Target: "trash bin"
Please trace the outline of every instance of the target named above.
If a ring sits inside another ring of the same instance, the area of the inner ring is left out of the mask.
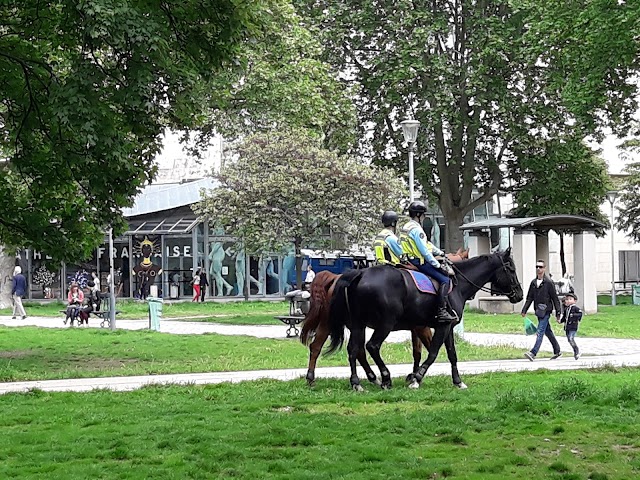
[[[632,303],[635,305],[640,305],[640,285],[633,285],[632,288]]]
[[[160,331],[160,319],[162,315],[163,301],[161,298],[153,297],[149,296],[147,299],[149,307],[149,329],[157,331]]]

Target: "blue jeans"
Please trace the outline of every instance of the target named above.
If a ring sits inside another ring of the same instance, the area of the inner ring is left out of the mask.
[[[538,317],[538,326],[536,334],[536,341],[533,348],[531,350],[531,355],[536,356],[540,348],[543,339],[546,334],[547,337],[552,344],[554,354],[560,353],[560,347],[552,330],[549,322],[550,314],[546,314],[543,318]]]
[[[575,341],[575,337],[577,332],[577,330],[567,330],[566,333],[567,339],[573,350],[574,354],[574,356],[579,354],[579,349]]]
[[[425,274],[436,279],[439,283],[448,285],[450,282],[449,276],[445,274],[440,270],[428,263],[421,264],[416,260],[410,260],[410,264],[411,263],[418,268],[420,272]]]

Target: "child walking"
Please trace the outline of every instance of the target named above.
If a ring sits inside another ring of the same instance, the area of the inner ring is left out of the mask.
[[[565,324],[564,328],[566,333],[567,339],[573,350],[575,359],[578,360],[580,357],[579,349],[575,341],[575,337],[578,329],[579,323],[581,321],[583,314],[579,307],[576,305],[577,297],[574,293],[567,293],[564,299],[565,308],[561,317],[557,322]]]

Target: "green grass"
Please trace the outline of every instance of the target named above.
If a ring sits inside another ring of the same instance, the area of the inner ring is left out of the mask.
[[[640,306],[628,305],[620,305],[615,307],[600,307],[598,313],[584,316],[579,328],[579,337],[595,337],[640,339]],[[523,320],[519,314],[501,315],[474,313],[469,312],[464,314],[464,324],[466,332],[491,333],[524,333]],[[561,333],[561,326],[552,319],[554,330]],[[534,315],[529,315],[532,320]]]
[[[203,303],[181,302],[168,302],[163,303],[163,318],[185,318],[191,321],[216,321],[229,323],[229,317],[241,321],[246,324],[269,323],[277,322],[272,316],[286,314],[289,310],[289,303],[284,301],[266,302],[247,302],[243,301],[231,302],[207,302]],[[127,319],[139,319],[148,317],[148,303],[143,301],[125,300],[117,300],[118,318]],[[47,303],[25,302],[25,309],[30,316],[61,317],[60,311],[66,308],[64,303],[57,301]],[[0,315],[11,315],[12,309],[0,309]],[[187,318],[196,316],[201,318]]]
[[[10,381],[181,373],[190,373],[291,368],[305,368],[308,362],[308,348],[295,339],[261,339],[243,336],[203,335],[171,335],[148,331],[140,331],[84,329],[57,329],[0,327],[0,381]],[[510,347],[480,347],[458,341],[458,355],[461,360],[484,360],[521,358],[523,350]],[[412,354],[409,342],[400,344],[386,343],[382,352],[386,363],[412,363]],[[319,366],[348,365],[344,349],[335,355],[320,358]],[[448,362],[444,347],[437,360]]]
[[[176,479],[192,478],[213,479],[428,479],[489,480],[493,479],[604,480],[633,479],[640,475],[640,386],[637,369],[602,370],[585,372],[535,372],[466,376],[469,391],[452,389],[449,377],[428,377],[420,390],[411,390],[399,384],[388,392],[366,384],[363,395],[350,392],[347,380],[319,380],[316,389],[309,390],[302,379],[290,382],[266,381],[198,387],[150,387],[130,393],[95,392],[82,394],[33,392],[0,396],[0,478],[41,479],[61,478]]]

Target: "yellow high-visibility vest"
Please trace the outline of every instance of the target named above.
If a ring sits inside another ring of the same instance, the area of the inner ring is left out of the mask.
[[[402,226],[400,233],[400,244],[403,251],[410,259],[418,259],[422,264],[425,261],[413,238],[409,235],[411,231],[417,228],[421,228],[419,224],[414,219]],[[426,247],[429,252],[432,252],[433,246],[430,242],[426,242]]]
[[[386,241],[387,237],[395,234],[389,229],[385,227],[375,238],[373,244],[376,259],[379,264],[388,264],[395,265],[401,263],[400,259],[389,246]]]

